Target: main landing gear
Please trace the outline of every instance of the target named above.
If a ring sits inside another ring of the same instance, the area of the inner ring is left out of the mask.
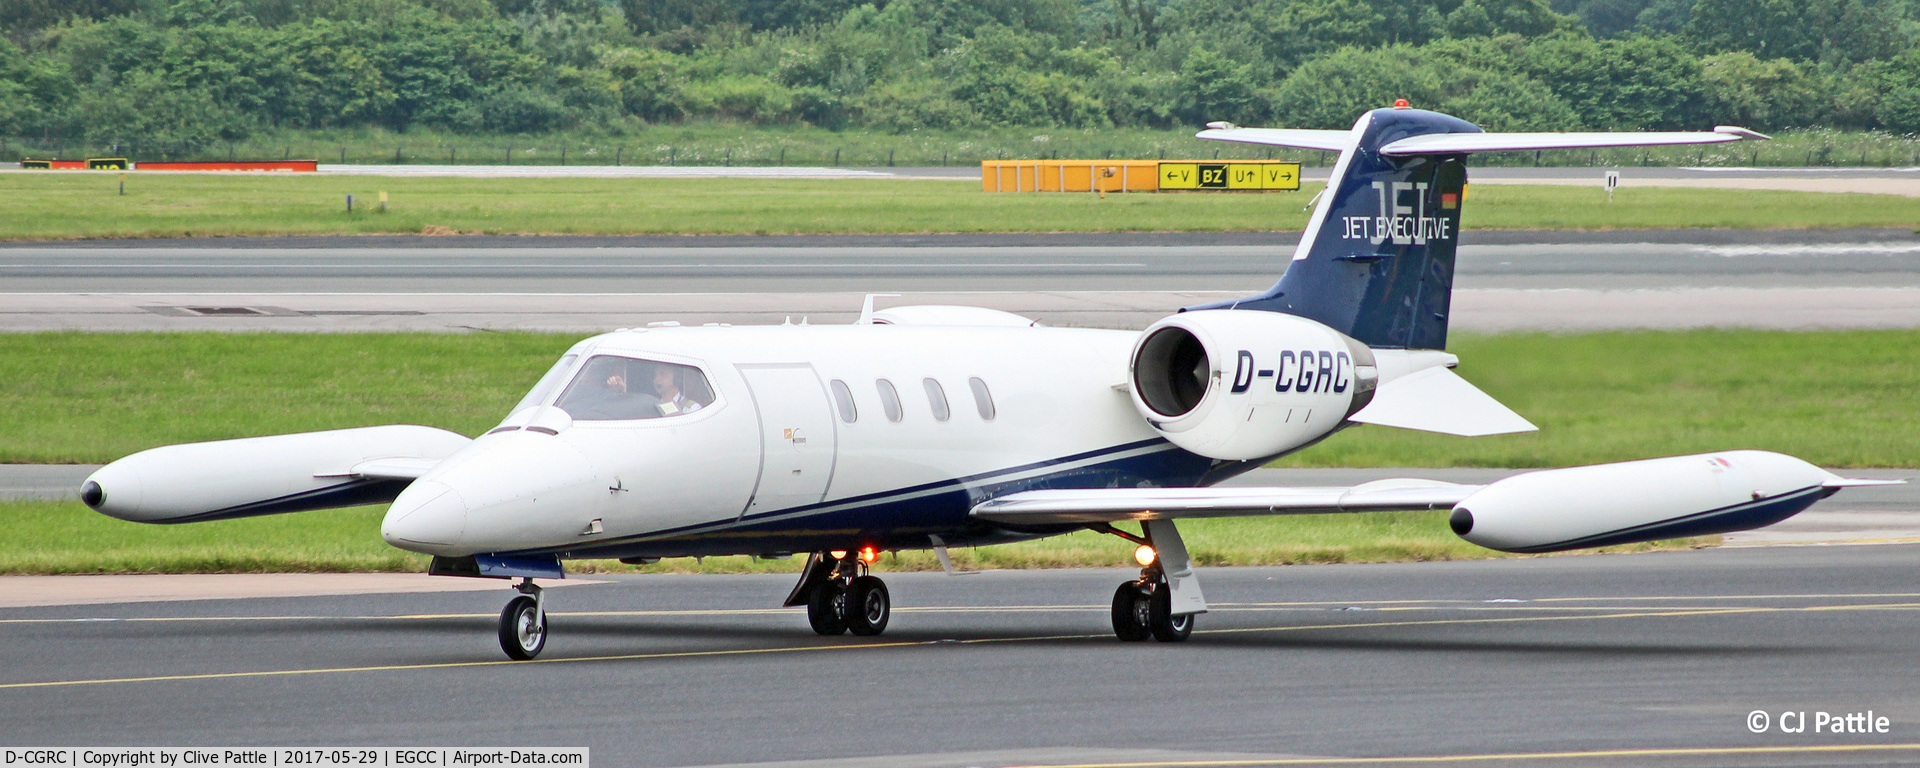
[[[825,637],[849,632],[858,636],[877,636],[886,629],[891,614],[890,595],[882,580],[869,574],[867,565],[873,553],[871,549],[853,553],[845,552],[817,553],[810,557],[801,579],[784,604],[790,606],[805,605],[810,625],[815,632]]]
[[[1127,539],[1139,545],[1134,555],[1142,569],[1139,579],[1121,584],[1115,591],[1111,607],[1111,617],[1116,636],[1120,641],[1137,642],[1152,638],[1162,642],[1182,642],[1192,634],[1196,614],[1206,611],[1206,606],[1183,544],[1171,521],[1149,521],[1143,524],[1143,536],[1136,536],[1104,524],[1094,529]]]
[[[1150,567],[1145,569],[1140,580],[1123,583],[1115,592],[1112,605],[1112,622],[1118,640],[1131,642],[1144,641],[1150,637],[1163,642],[1178,642],[1186,640],[1194,628],[1194,614],[1172,615],[1171,610],[1171,589],[1160,574],[1148,572],[1158,570]]]
[[[547,635],[547,623],[542,589],[533,583],[531,578],[523,578],[516,588],[521,594],[511,599],[500,615],[499,626],[499,639],[502,648],[509,657],[516,660],[530,660],[536,657],[544,647]]]

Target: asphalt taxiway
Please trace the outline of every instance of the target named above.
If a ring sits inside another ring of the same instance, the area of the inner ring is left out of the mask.
[[[504,662],[493,642],[493,619],[508,591],[184,601],[11,609],[0,625],[9,663],[0,666],[0,731],[8,745],[591,746],[595,766],[676,766],[797,760],[823,765],[1000,766],[1075,763],[1158,765],[1327,758],[1433,758],[1498,765],[1761,765],[1900,764],[1920,759],[1920,545],[1765,548],[1439,563],[1203,569],[1212,610],[1187,644],[1121,644],[1108,634],[1106,599],[1127,570],[889,574],[898,612],[882,638],[814,637],[797,611],[772,607],[789,586],[789,575],[618,577],[551,593],[552,641],[537,663]],[[1780,733],[1778,712],[1867,712],[1890,719],[1888,733]],[[1770,714],[1765,733],[1748,729],[1755,709]]]
[[[718,237],[339,237],[15,244],[0,247],[0,330],[281,330],[294,331],[519,329],[588,332],[655,322],[708,323],[849,322],[868,293],[892,293],[876,305],[947,303],[1001,308],[1052,325],[1139,328],[1179,308],[1249,295],[1270,285],[1284,269],[1298,233],[1120,234]],[[1905,228],[1856,230],[1465,233],[1458,260],[1451,327],[1470,331],[1717,327],[1800,328],[1920,328],[1920,236]]]

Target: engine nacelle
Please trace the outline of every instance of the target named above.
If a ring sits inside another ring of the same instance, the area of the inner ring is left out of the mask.
[[[394,425],[163,446],[133,454],[98,469],[82,486],[81,499],[98,512],[124,520],[152,523],[180,523],[390,502],[411,480],[362,477],[353,470],[359,464],[384,459],[441,460],[472,441],[451,431],[422,426]]]
[[[1724,533],[1767,526],[1790,517],[1833,492],[1838,477],[1795,457],[1764,451],[1733,451],[1530,472],[1502,479],[1469,496],[1454,507],[1450,520],[1453,530],[1471,543],[1497,550],[1526,553],[1546,552]]]
[[[1183,449],[1215,459],[1242,460],[1274,456],[1321,438],[1370,401],[1378,378],[1372,351],[1365,345],[1319,323],[1291,315],[1255,310],[1207,310],[1181,313],[1158,321],[1143,332],[1131,355],[1131,393],[1134,406],[1156,431]]]

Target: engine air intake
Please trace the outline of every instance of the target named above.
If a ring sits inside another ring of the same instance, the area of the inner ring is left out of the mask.
[[[1142,343],[1134,368],[1134,386],[1147,405],[1159,415],[1171,418],[1184,415],[1192,411],[1207,393],[1210,364],[1204,344],[1185,328],[1169,326],[1155,331]]]

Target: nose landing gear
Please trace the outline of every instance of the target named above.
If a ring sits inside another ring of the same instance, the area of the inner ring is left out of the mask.
[[[810,557],[800,582],[785,603],[790,606],[805,604],[809,622],[815,632],[824,636],[833,636],[848,632],[858,636],[877,636],[886,630],[891,614],[890,595],[883,581],[867,573],[867,566],[857,554],[849,553],[843,557],[834,557],[832,553],[818,553]]]
[[[521,594],[513,598],[502,611],[499,623],[499,638],[502,648],[509,657],[516,660],[532,660],[543,650],[547,635],[547,624],[544,606],[543,591],[527,577],[515,587]]]

